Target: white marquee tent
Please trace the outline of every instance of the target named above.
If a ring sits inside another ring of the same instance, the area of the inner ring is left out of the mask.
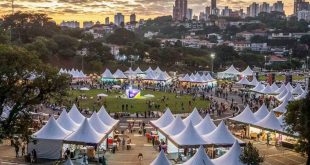
[[[184,119],[183,120],[184,124],[187,125],[189,125],[187,124],[191,121],[192,122],[194,126],[198,124],[202,121],[202,118],[198,111],[196,107],[194,109],[189,116]]]
[[[186,126],[185,125],[183,121],[180,116],[178,116],[170,123],[172,124],[166,125],[168,126],[162,128],[161,130],[165,132],[165,134],[170,135],[168,136],[176,135],[182,131],[183,131]]]
[[[98,112],[97,113],[100,120],[106,125],[112,127],[116,126],[118,124],[119,120],[116,120],[111,117],[106,111],[104,107],[102,106]]]
[[[170,161],[169,161],[165,155],[164,151],[162,149],[159,154],[150,164],[151,165],[171,165]]]
[[[266,106],[264,102],[259,109],[254,113],[254,117],[256,118],[256,121],[258,121],[262,119],[268,115],[269,113],[267,106]]]
[[[197,151],[194,155],[193,157],[192,157],[184,163],[181,165],[214,165],[212,161],[208,156],[205,151],[204,147],[202,146],[200,146]]]
[[[257,120],[250,108],[248,104],[245,109],[238,115],[232,118],[229,118],[232,120],[248,124],[252,124],[256,122],[257,122]]]
[[[76,106],[74,103],[68,114],[69,116],[75,123],[80,124],[82,123],[85,118],[80,112]]]
[[[210,116],[208,113],[203,120],[198,124],[195,127],[195,128],[201,136],[202,135],[207,134],[211,132],[216,129],[216,126],[210,117]]]
[[[240,160],[240,158],[239,158],[241,154],[241,148],[237,140],[233,143],[233,145],[229,150],[229,151],[220,157],[212,160],[215,165],[244,165]]]
[[[74,131],[78,129],[79,125],[80,124],[75,123],[69,116],[66,110],[63,110],[59,117],[57,119],[57,123],[63,127],[65,129],[70,131]]]
[[[166,108],[166,110],[164,114],[158,119],[154,121],[150,121],[150,123],[154,126],[158,128],[162,128],[170,124],[175,119],[169,108]]]
[[[254,72],[253,71],[248,65],[247,67],[243,72],[242,70],[241,75],[246,76],[252,76]]]
[[[255,123],[255,125],[260,127],[265,128],[272,130],[278,131],[282,131],[282,127],[280,122],[279,121],[276,117],[273,111],[270,111],[268,115],[266,117],[259,121]]]

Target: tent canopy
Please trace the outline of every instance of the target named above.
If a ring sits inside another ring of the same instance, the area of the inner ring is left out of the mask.
[[[285,101],[283,102],[277,107],[272,110],[272,111],[281,113],[285,113],[287,111],[286,106],[288,105],[288,101]]]
[[[216,126],[210,117],[210,116],[208,113],[203,120],[198,124],[195,127],[195,128],[201,136],[202,135],[207,134],[211,132],[215,129],[216,129]]]
[[[73,121],[78,124],[81,124],[85,118],[80,112],[74,103],[68,114]]]
[[[243,72],[242,70],[241,75],[246,76],[252,76],[254,72],[253,71],[248,65],[247,67]]]
[[[94,112],[89,119],[88,119],[91,126],[99,133],[107,133],[111,130],[111,126],[109,126],[105,124],[99,119],[98,114]]]
[[[237,70],[235,68],[232,64],[228,69],[220,73],[226,74],[230,74],[237,75],[241,73]]]
[[[255,119],[256,117],[256,121],[258,121],[262,119],[268,115],[269,113],[268,109],[265,104],[264,102],[259,109],[254,114]]]
[[[237,140],[233,143],[233,145],[229,150],[229,151],[220,157],[212,160],[215,165],[244,165],[240,160],[241,148]]]
[[[165,155],[163,150],[161,150],[159,154],[150,164],[151,165],[171,165],[170,161],[169,161]]]
[[[184,163],[182,164],[185,165],[214,165],[213,163],[206,153],[204,147],[202,146],[201,145],[196,153],[195,153],[193,157],[192,157]]]
[[[196,125],[200,123],[202,119],[202,118],[198,111],[196,107],[194,109],[189,116],[184,119],[183,121],[185,125],[188,125],[189,122],[192,121],[193,125]]]
[[[65,129],[70,131],[74,131],[78,129],[79,125],[80,124],[75,123],[69,116],[66,110],[63,110],[59,117],[58,116],[57,123]]]
[[[166,108],[166,109],[165,113],[158,119],[150,122],[154,125],[154,126],[158,128],[162,128],[170,124],[175,119],[169,108]]]
[[[102,106],[97,114],[98,114],[98,116],[103,123],[108,126],[113,127],[120,121],[114,119],[108,114],[103,106]]]
[[[282,131],[281,123],[279,121],[276,117],[273,111],[270,111],[268,115],[264,118],[256,123],[254,124],[260,127],[269,129],[278,131]]]
[[[237,82],[236,83],[236,84],[249,85],[250,83],[245,76],[243,77]]]
[[[170,135],[175,135],[179,133],[184,130],[185,126],[186,127],[182,120],[180,116],[177,116],[169,125],[161,129],[166,133],[166,134],[172,136]]]
[[[110,70],[107,68],[104,72],[103,74],[102,72],[102,77],[108,79],[114,79],[114,77]]]
[[[252,124],[256,122],[257,122],[257,120],[254,115],[249,106],[248,104],[245,109],[238,115],[232,118],[229,118],[232,120],[244,123]]]
[[[255,86],[259,83],[255,76],[254,75],[252,81],[248,84],[254,86]]]

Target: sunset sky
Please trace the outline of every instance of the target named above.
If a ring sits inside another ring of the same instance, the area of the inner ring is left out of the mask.
[[[125,16],[125,21],[128,21],[130,13],[136,13],[138,19],[142,18],[145,19],[149,18],[153,18],[157,16],[168,15],[172,15],[172,7],[174,3],[174,0],[14,0],[15,11],[25,11],[46,13],[58,23],[64,20],[77,20],[82,22],[86,20],[99,21],[103,22],[105,17],[109,16],[111,21],[113,21],[112,15],[118,12],[122,12]],[[246,12],[245,8],[251,3],[254,2],[254,0],[222,0],[218,0],[218,6],[220,9],[227,5],[234,9],[238,9],[243,8]],[[198,13],[204,10],[205,7],[210,5],[210,0],[188,0],[188,7],[193,9],[194,14],[199,15]],[[8,14],[11,13],[11,0],[0,0],[0,15]],[[283,1],[286,14],[291,14],[293,9],[293,0],[285,0]],[[260,3],[267,0],[255,0],[256,2]],[[268,1],[271,5],[277,0]]]

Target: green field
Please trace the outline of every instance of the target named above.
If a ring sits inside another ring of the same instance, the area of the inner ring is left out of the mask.
[[[293,81],[303,80],[306,78],[304,76],[294,75],[293,76]],[[276,75],[275,79],[277,80],[275,81],[284,81],[285,79],[285,75]],[[261,75],[259,77],[259,81],[266,81],[267,80],[267,76]]]
[[[156,96],[152,98],[136,99],[130,99],[118,98],[124,93],[110,92],[108,93],[104,90],[95,89],[93,90],[85,91],[73,90],[69,92],[69,96],[65,100],[65,105],[70,107],[70,100],[73,102],[76,98],[81,95],[85,95],[88,99],[80,99],[80,108],[94,110],[98,111],[101,106],[105,105],[106,109],[111,112],[121,112],[123,103],[125,108],[128,103],[128,112],[144,112],[149,109],[148,106],[148,101],[150,100],[155,104],[160,105],[159,110],[161,111],[167,106],[175,113],[190,112],[194,107],[206,109],[209,105],[209,101],[204,101],[197,98],[194,102],[191,95],[185,95],[176,97],[175,93],[168,93],[149,90],[145,90],[141,91],[141,96],[149,94]],[[97,94],[101,93],[108,94],[108,97],[105,97],[98,101],[97,100]],[[165,102],[161,101],[164,96],[167,98]],[[153,104],[151,110],[156,110]],[[192,107],[189,106],[189,101],[191,101]],[[182,102],[183,104],[184,110],[182,110]]]

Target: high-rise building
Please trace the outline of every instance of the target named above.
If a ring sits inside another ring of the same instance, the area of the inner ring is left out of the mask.
[[[270,13],[270,7],[269,3],[263,2],[260,6],[260,11],[258,12],[263,12]]]
[[[297,15],[297,12],[300,11],[305,10],[309,10],[310,6],[309,7],[309,2],[307,2],[304,0],[294,0],[294,14]]]
[[[219,14],[217,13],[218,9],[217,8],[217,4],[216,0],[211,0],[211,15],[215,15]]]
[[[62,27],[75,28],[80,28],[80,22],[76,21],[61,21],[63,22],[59,25]]]
[[[84,21],[83,23],[83,27],[84,29],[92,27],[94,24],[94,22],[92,21]]]
[[[205,13],[204,12],[200,12],[199,17],[200,22],[201,21],[205,21],[206,19]]]
[[[106,25],[110,24],[109,17],[106,17],[105,19],[105,23]]]
[[[193,19],[192,18],[192,16],[193,10],[191,9],[187,9],[186,19],[189,20]]]
[[[254,2],[249,6],[250,10],[249,16],[251,17],[255,17],[258,16],[259,12],[259,4],[258,4],[255,2]]]
[[[225,6],[223,10],[222,11],[222,16],[227,17],[229,17],[231,12],[233,11],[227,7],[229,6]]]
[[[173,19],[176,20],[181,21],[185,19],[187,14],[187,0],[175,0],[175,5],[173,7]]]
[[[208,17],[211,13],[211,8],[212,7],[208,6],[205,8],[205,13]]]
[[[118,26],[120,26],[125,23],[124,20],[124,15],[121,14],[123,13],[117,13],[114,17],[114,24]]]
[[[131,23],[136,22],[136,17],[135,13],[134,13],[130,15],[130,21]]]
[[[310,21],[310,10],[302,10],[297,12],[297,16],[298,20],[301,20]]]
[[[284,13],[284,5],[282,1],[277,1],[277,2],[273,4],[272,11],[275,11]]]

